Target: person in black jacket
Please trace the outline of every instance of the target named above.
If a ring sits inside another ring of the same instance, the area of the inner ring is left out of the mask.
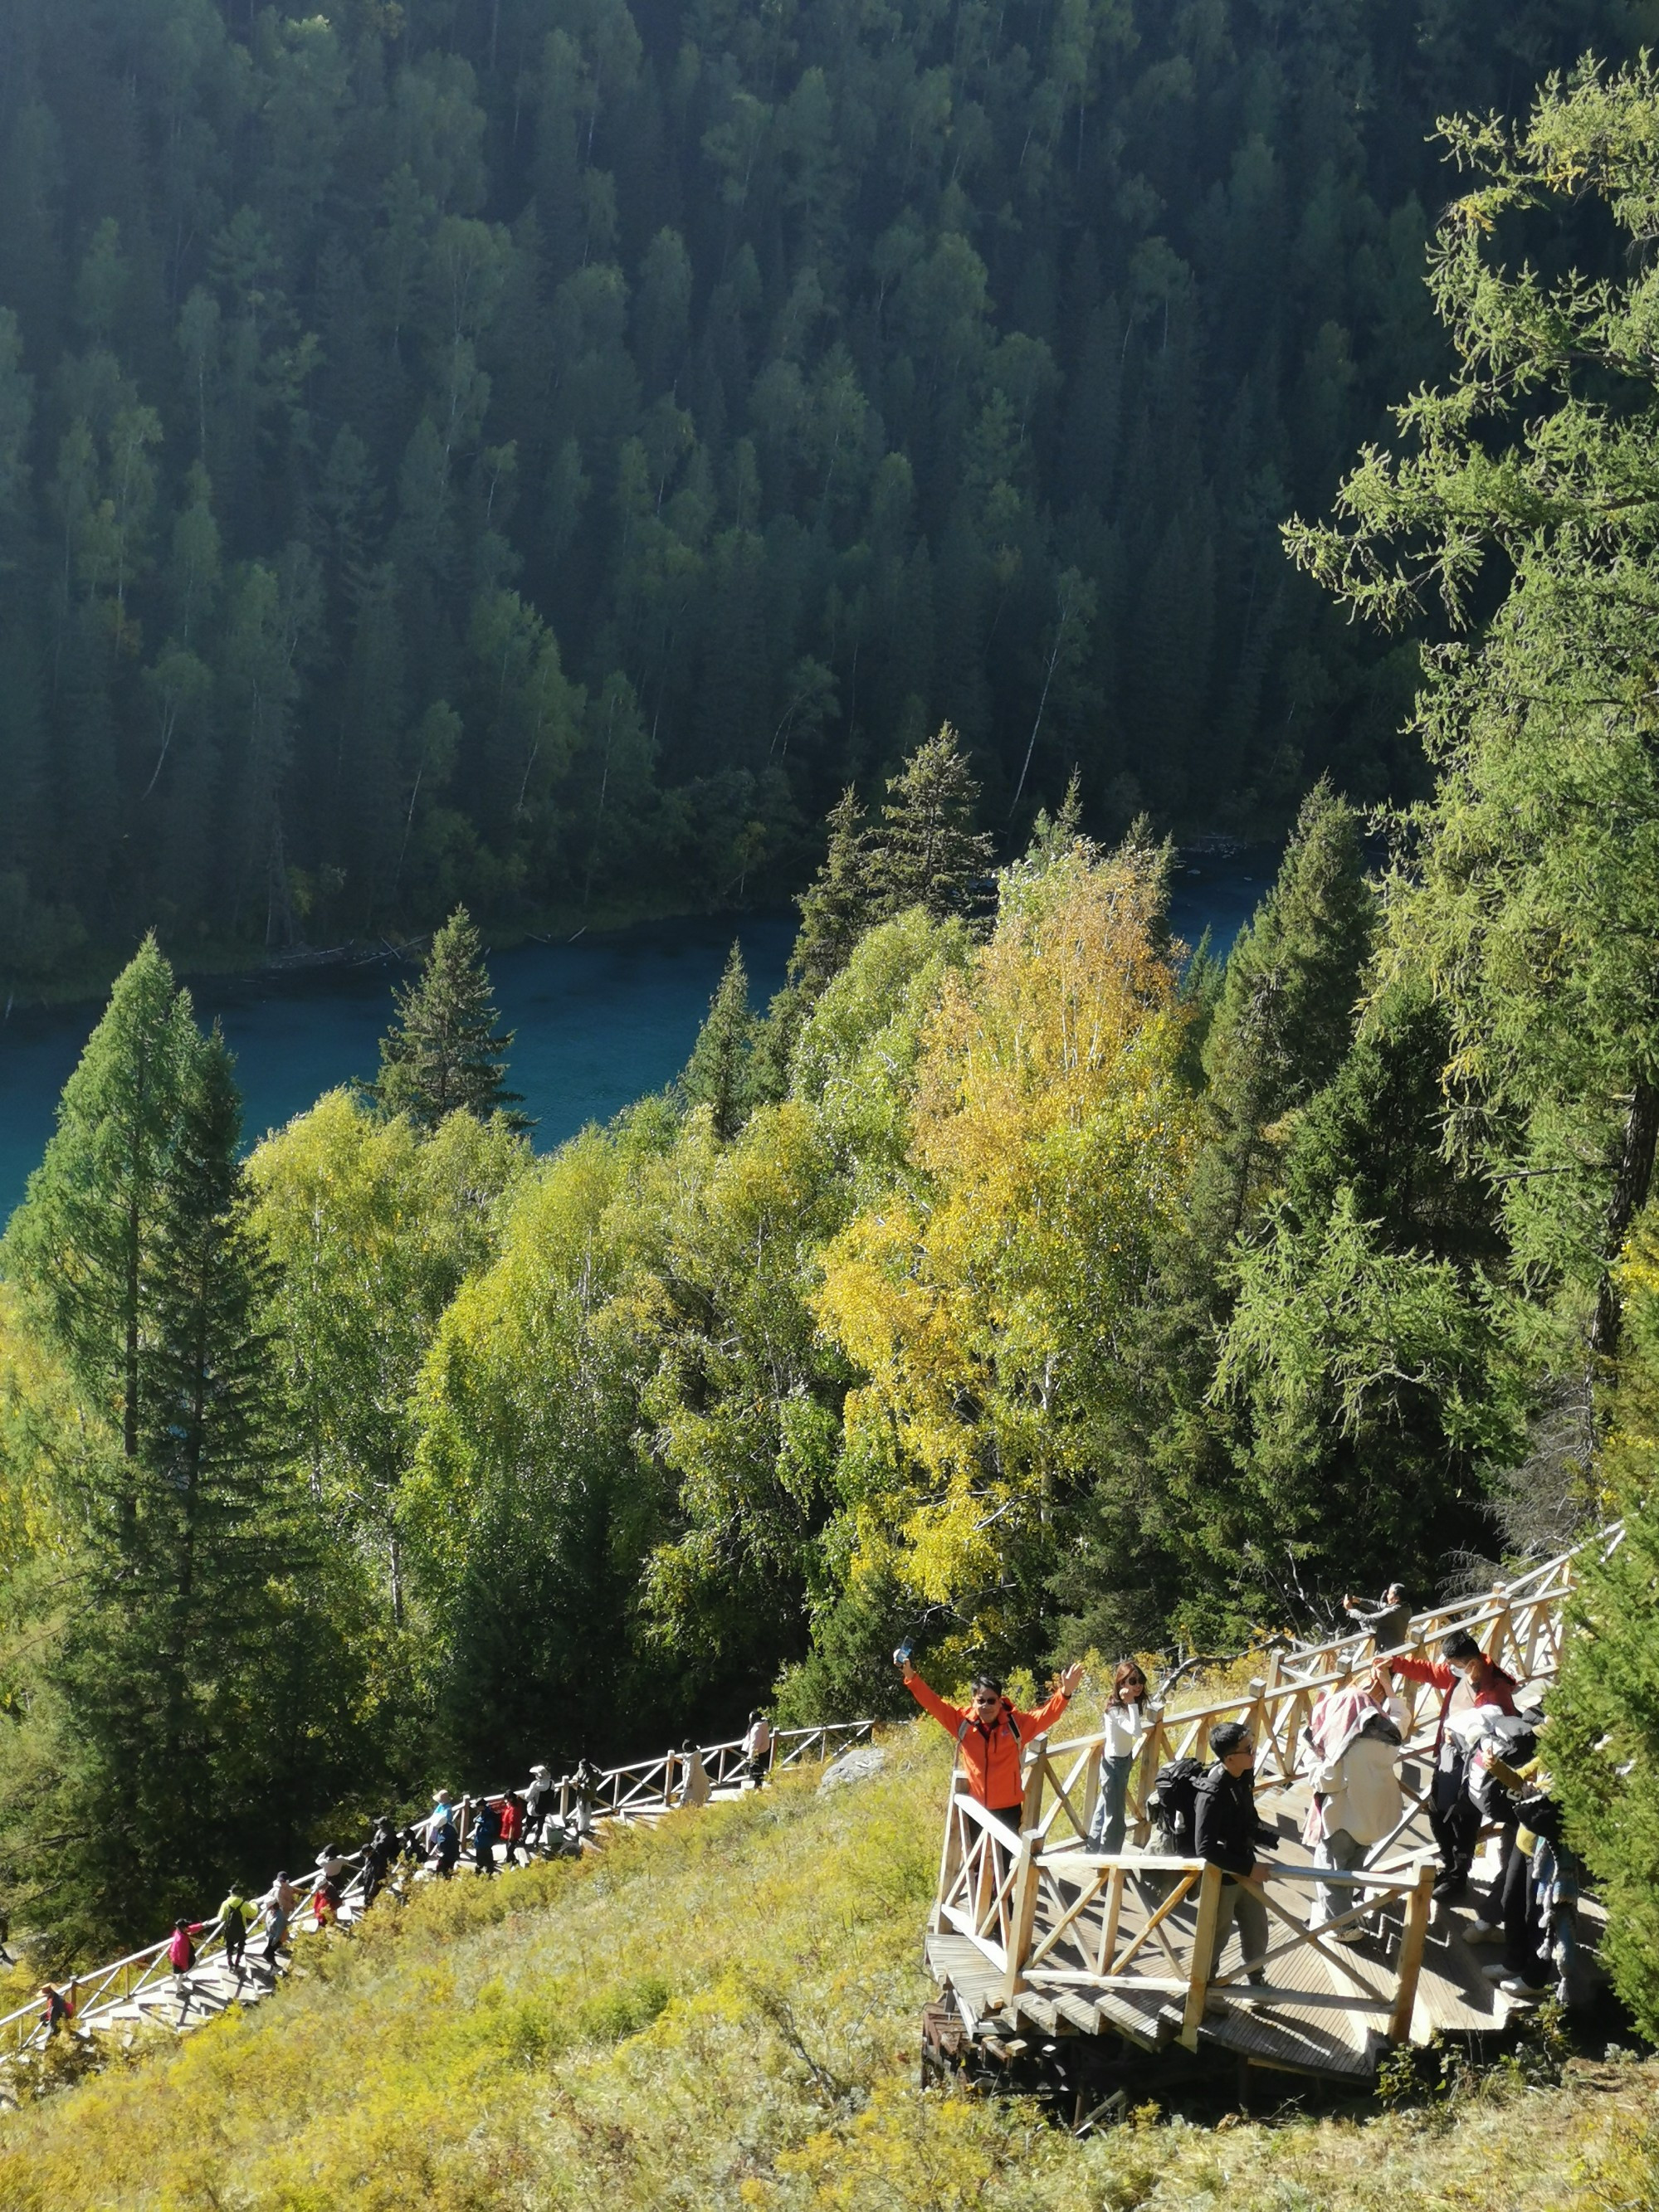
[[[1213,1948],[1208,1971],[1212,1977],[1218,1971],[1228,1938],[1237,1923],[1244,1960],[1259,1959],[1269,1946],[1269,1920],[1260,1887],[1267,1870],[1255,1853],[1262,1832],[1255,1806],[1253,1784],[1254,1745],[1248,1728],[1240,1722],[1222,1722],[1212,1729],[1209,1741],[1216,1762],[1196,1787],[1194,1841],[1196,1853],[1223,1870]],[[1252,1983],[1261,1983],[1265,1976],[1259,1967],[1248,1976]]]

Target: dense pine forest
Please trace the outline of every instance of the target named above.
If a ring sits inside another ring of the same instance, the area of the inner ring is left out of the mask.
[[[1113,837],[1144,807],[1163,824],[1280,826],[1322,770],[1361,801],[1412,789],[1411,645],[1358,632],[1282,562],[1279,523],[1326,505],[1350,450],[1443,356],[1423,280],[1423,245],[1450,186],[1430,136],[1438,113],[1523,106],[1539,76],[1583,50],[1626,55],[1655,11],[1612,0],[1048,1],[749,8],[707,0],[341,0],[325,13],[214,0],[7,0],[0,51],[0,980],[23,988],[117,966],[152,926],[173,957],[221,958],[435,923],[462,900],[487,924],[782,896],[811,872],[817,823],[849,780],[869,788],[946,719],[969,747],[1004,853],[1081,768],[1087,827]]]

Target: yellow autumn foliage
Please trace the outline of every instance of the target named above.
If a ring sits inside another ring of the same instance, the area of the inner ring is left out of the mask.
[[[855,1571],[892,1571],[928,1602],[945,1603],[995,1585],[1004,1549],[1046,1511],[1058,1486],[1086,1466],[1121,1384],[1115,1332],[1134,1295],[1157,1220],[1173,1210],[1190,1161],[1196,1127],[1177,1065],[1188,1016],[1179,995],[1179,949],[1163,936],[1165,856],[1133,844],[1109,855],[1080,841],[1006,872],[995,931],[963,971],[945,972],[919,1063],[908,1176],[886,1198],[866,1206],[827,1249],[815,1309],[820,1325],[865,1376],[847,1401],[845,1464],[855,1531]]]

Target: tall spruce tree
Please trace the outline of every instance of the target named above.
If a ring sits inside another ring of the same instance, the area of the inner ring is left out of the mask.
[[[788,963],[789,981],[809,1007],[844,966],[872,915],[871,860],[865,814],[854,788],[848,787],[827,817],[829,840],[825,858],[814,880],[799,899],[800,925]]]
[[[483,1121],[501,1113],[514,1130],[526,1131],[532,1123],[516,1110],[523,1098],[506,1087],[507,1059],[515,1032],[500,1031],[478,933],[465,908],[459,908],[435,934],[418,983],[393,993],[398,1020],[381,1042],[380,1073],[373,1091],[386,1114],[406,1113],[418,1126],[431,1130],[453,1112],[463,1110]]]
[[[136,1462],[145,1423],[143,1350],[151,1267],[184,1096],[198,1042],[188,1000],[152,934],[113,986],[109,1001],[61,1096],[55,1132],[7,1232],[3,1267],[88,1404],[112,1424],[125,1461]],[[119,1509],[130,1519],[136,1498],[129,1489]]]
[[[974,827],[980,790],[957,743],[957,734],[948,723],[910,756],[898,776],[890,778],[869,857],[872,919],[884,919],[918,905],[937,918],[970,912],[976,902],[976,888],[992,866],[993,839]]]
[[[292,1838],[306,1811],[307,1786],[270,1755],[304,1718],[283,1702],[284,1656],[305,1611],[290,1590],[307,1583],[287,1515],[289,1438],[264,1319],[270,1272],[248,1225],[237,1150],[240,1109],[222,1038],[203,1039],[164,960],[148,945],[124,975],[66,1091],[58,1132],[9,1234],[5,1253],[44,1352],[63,1364],[91,1435],[108,1439],[77,1462],[76,1497],[63,1501],[82,1539],[68,1571],[76,1595],[38,1624],[43,1679],[28,1703],[27,1746],[4,1747],[34,1774],[31,1790],[0,1790],[8,1858],[25,1869],[21,1905],[64,1933],[131,1932],[167,1907],[189,1905],[235,1852]]]
[[[1323,779],[1305,799],[1273,886],[1232,949],[1203,1054],[1210,1135],[1195,1175],[1192,1215],[1201,1243],[1212,1262],[1245,1225],[1282,1147],[1285,1115],[1303,1104],[1335,1073],[1352,1035],[1361,972],[1370,951],[1376,922],[1376,898],[1367,881],[1356,812]]]
[[[690,1103],[708,1107],[714,1136],[722,1143],[730,1142],[741,1130],[751,1107],[751,1062],[757,1025],[750,1008],[748,979],[739,943],[734,941],[719,985],[679,1084]]]

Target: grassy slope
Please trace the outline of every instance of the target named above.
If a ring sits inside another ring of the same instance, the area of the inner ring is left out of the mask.
[[[918,1962],[948,1747],[937,1731],[901,1733],[884,1777],[819,1801],[807,1779],[615,1843],[601,1858],[421,1891],[409,1907],[385,1906],[355,1939],[309,1939],[309,1970],[274,2002],[36,2105],[0,2128],[0,2206],[10,2212],[64,2205],[403,2212],[412,2205],[647,2208],[846,2208],[846,2212],[1121,2212],[1227,2205],[1228,2212],[1496,2212],[1659,2204],[1659,2065],[1612,2067],[1555,2091],[1491,2090],[1432,2116],[1204,2129],[1139,2124],[1079,2146],[1014,2106],[916,2091],[917,2013],[929,1990]]]

